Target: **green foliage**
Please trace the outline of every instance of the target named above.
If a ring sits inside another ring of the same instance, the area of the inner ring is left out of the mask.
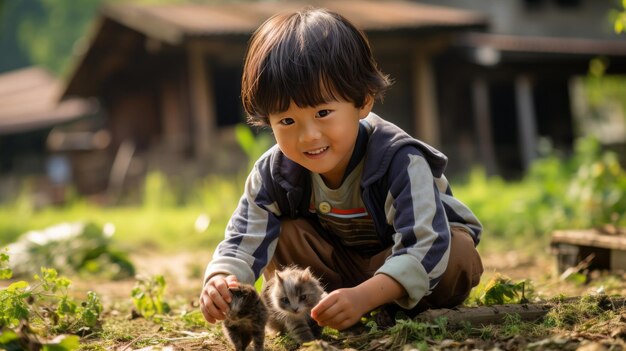
[[[111,239],[114,229],[111,224],[100,226],[93,223],[74,222],[57,224],[41,230],[27,232],[16,242],[9,245],[8,249],[14,258],[12,268],[13,272],[17,275],[25,275],[34,273],[40,266],[52,267],[64,273],[96,274],[110,278],[122,278],[134,275],[134,267],[125,254],[110,248]]]
[[[427,342],[441,341],[449,334],[447,318],[438,318],[431,322],[425,322],[413,320],[403,315],[397,314],[394,326],[385,329],[379,328],[374,319],[366,319],[361,321],[366,323],[366,327],[370,330],[357,336],[352,334],[344,335],[336,331],[329,333],[328,328],[324,328],[324,335],[343,341],[344,345],[352,349],[385,350],[401,350],[405,345],[410,344],[420,349],[427,349]]]
[[[248,126],[244,124],[238,124],[235,128],[235,135],[238,143],[248,158],[248,165],[247,169],[248,171],[252,169],[256,161],[263,153],[269,149],[273,142],[272,138],[266,134],[260,134],[256,136]]]
[[[18,36],[22,47],[28,52],[29,56],[34,63],[45,66],[53,72],[60,74],[67,72],[69,60],[77,47],[76,44],[79,39],[86,41],[89,25],[94,18],[98,9],[103,2],[102,0],[84,0],[78,3],[53,0],[38,0],[39,11],[26,13],[18,27]]]
[[[112,3],[125,2],[121,0],[93,0],[71,1],[47,0],[33,0],[29,1],[0,1],[0,37],[5,34],[8,40],[0,40],[0,71],[22,67],[32,64],[40,65],[59,75],[67,75],[70,70],[72,62],[76,62],[76,56],[83,54],[93,33],[100,7],[106,3]],[[188,3],[190,2],[203,3],[219,2],[219,0],[135,0],[134,3],[155,4]]]
[[[585,138],[576,141],[574,156],[566,160],[553,153],[535,161],[527,174],[522,180],[515,182],[506,182],[497,177],[488,178],[482,169],[474,169],[465,183],[452,184],[455,195],[470,207],[482,222],[485,229],[485,245],[502,238],[508,247],[523,247],[529,250],[545,247],[550,233],[556,229],[576,229],[602,226],[608,224],[619,226],[626,226],[626,171],[621,167],[615,154],[607,151],[603,152],[598,141],[592,138]],[[528,240],[535,237],[540,240]]]
[[[622,221],[626,212],[626,172],[620,165],[616,154],[609,152],[601,153],[600,146],[596,140],[590,139],[578,140],[576,145],[578,170],[570,181],[566,201],[571,207],[573,218],[582,219],[580,225],[597,227],[606,224],[616,225]]]
[[[147,319],[151,319],[170,312],[170,306],[165,300],[164,294],[166,287],[166,283],[164,277],[161,275],[157,275],[146,278],[139,278],[131,293],[133,304],[135,308],[135,312]]]
[[[44,336],[67,333],[84,335],[92,333],[101,328],[100,319],[102,308],[99,298],[94,292],[88,292],[86,301],[78,301],[68,295],[68,291],[71,281],[65,277],[59,276],[57,271],[51,268],[41,267],[41,274],[34,275],[34,284],[32,285],[25,281],[17,281],[0,290],[0,347],[8,349],[18,349],[25,343],[32,343],[32,339],[41,339],[35,335]],[[42,350],[76,350],[79,346],[79,339],[75,336],[61,335],[50,341],[40,344]],[[8,254],[1,258],[3,263],[8,260]]]
[[[623,138],[619,130],[620,125],[624,125],[626,121],[624,118],[626,110],[626,78],[624,75],[606,74],[611,64],[610,59],[601,55],[590,60],[589,65],[588,74],[581,78],[584,104],[580,106],[583,115],[580,119],[576,126],[578,134],[594,136],[600,138],[606,143],[621,143]],[[618,132],[613,131],[616,127]],[[626,16],[626,11],[623,15]]]
[[[396,324],[389,329],[388,333],[391,337],[391,341],[388,349],[398,350],[404,345],[419,342],[425,339],[430,339],[441,340],[447,331],[446,328],[447,323],[445,319],[438,319],[435,324],[418,322],[408,319],[401,319],[396,320]]]
[[[507,337],[513,337],[520,334],[523,328],[522,329],[523,322],[519,314],[505,314],[504,317],[503,330],[503,334]]]
[[[611,13],[611,18],[613,22],[614,26],[614,31],[618,34],[620,34],[626,31],[626,0],[622,0],[621,3],[621,9],[613,10]]]
[[[510,304],[525,303],[529,301],[529,297],[532,293],[532,287],[528,281],[524,280],[518,282],[514,282],[508,278],[497,274],[485,284],[481,284],[472,291],[470,296],[466,302],[467,305],[483,305],[487,306],[499,304]]]
[[[4,252],[3,252],[1,253],[0,254],[0,280],[4,280],[11,279],[13,275],[13,271],[12,270],[9,266],[9,260],[10,258],[8,254]]]
[[[154,210],[164,208],[169,208],[176,205],[176,197],[172,187],[168,181],[167,177],[162,172],[149,172],[145,178],[143,196],[143,205],[145,208]]]

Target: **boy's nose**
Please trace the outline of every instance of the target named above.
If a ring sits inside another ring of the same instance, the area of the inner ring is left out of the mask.
[[[321,137],[321,133],[319,129],[313,124],[315,123],[307,123],[302,126],[300,131],[299,134],[299,138],[301,142],[307,142],[319,139]]]

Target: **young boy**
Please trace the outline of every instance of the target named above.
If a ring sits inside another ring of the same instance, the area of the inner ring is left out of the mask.
[[[270,277],[274,270],[290,264],[311,268],[329,293],[310,313],[319,325],[341,330],[352,326],[367,312],[381,306],[397,306],[413,314],[430,307],[450,307],[460,304],[479,281],[483,270],[481,260],[475,248],[480,238],[481,224],[468,208],[453,197],[443,173],[447,160],[444,155],[371,112],[374,102],[391,85],[388,77],[378,70],[366,37],[342,16],[325,10],[309,8],[296,13],[276,15],[265,22],[252,36],[247,53],[242,81],[242,100],[251,124],[271,127],[277,143],[257,161],[247,180],[242,198],[226,229],[225,239],[219,244],[206,271],[204,287],[200,297],[201,310],[209,323],[223,320],[231,298],[228,288],[241,282],[253,283],[262,273]]]

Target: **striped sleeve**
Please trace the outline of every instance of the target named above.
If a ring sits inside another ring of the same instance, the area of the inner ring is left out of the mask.
[[[403,149],[394,157],[389,172],[389,182],[390,186],[385,203],[386,221],[394,227],[392,254],[377,272],[389,275],[401,284],[407,292],[407,296],[395,303],[406,309],[414,307],[424,296],[429,294],[436,285],[447,267],[450,245],[450,231],[444,205],[427,160],[415,149]]]
[[[263,185],[261,174],[257,164],[247,179],[244,193],[225,230],[225,238],[217,247],[212,260],[208,265],[205,274],[205,282],[216,274],[234,274],[240,282],[253,284],[260,275],[274,253],[280,230],[280,212],[276,203],[272,201],[267,191]]]
[[[476,246],[480,241],[483,228],[482,225],[478,219],[470,209],[458,199],[453,196],[452,192],[445,176],[440,177],[442,178],[437,178],[436,181],[447,216],[451,227],[459,227],[466,231],[473,239]]]

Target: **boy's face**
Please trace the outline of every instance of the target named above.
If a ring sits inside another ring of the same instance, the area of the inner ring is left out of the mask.
[[[368,97],[364,106],[360,108],[355,107],[353,103],[345,101],[331,101],[317,106],[300,108],[293,101],[287,111],[270,114],[269,120],[273,133],[280,148],[287,157],[312,172],[319,173],[330,188],[337,188],[340,184],[352,154],[358,133],[359,125],[359,120],[366,117],[372,109],[373,99]]]

